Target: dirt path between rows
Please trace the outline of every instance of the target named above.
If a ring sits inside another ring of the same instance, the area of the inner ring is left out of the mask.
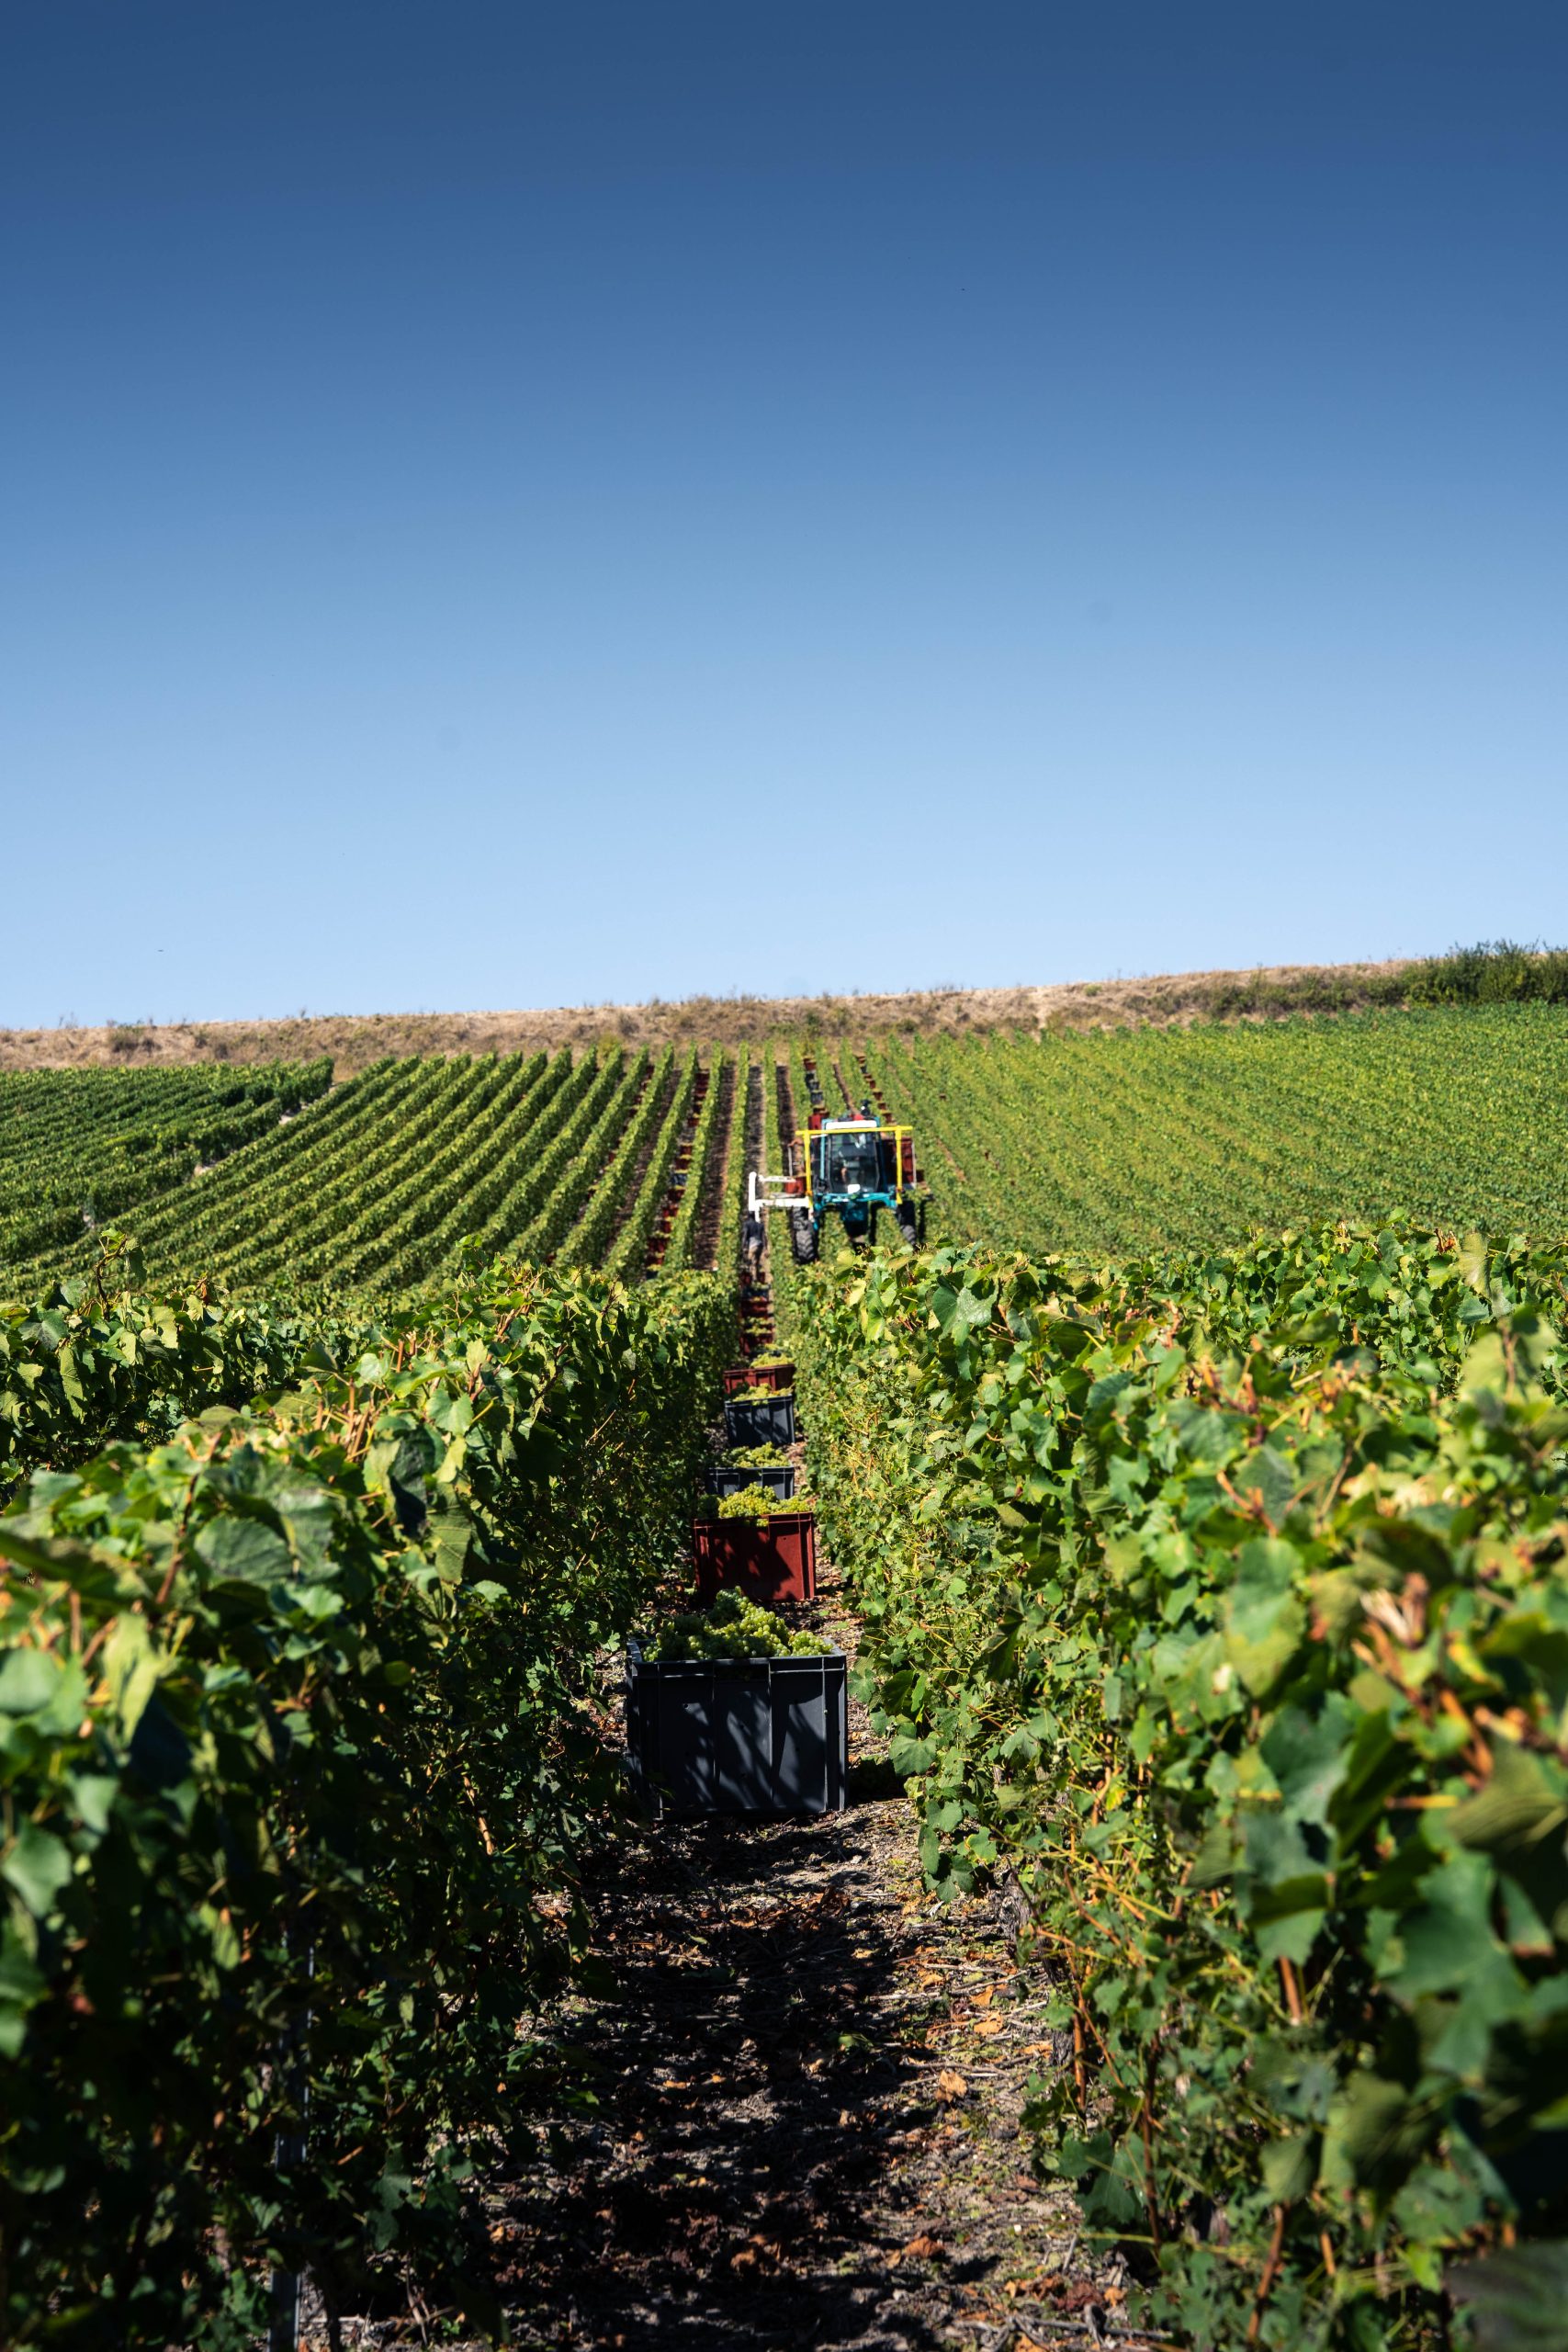
[[[1007,1905],[985,1898],[944,1909],[922,1893],[908,1806],[854,1707],[849,1810],[817,1823],[707,1822],[648,1827],[622,1846],[592,1897],[619,1983],[614,2001],[582,2004],[557,2022],[552,2040],[601,2104],[561,2130],[548,2156],[493,2197],[492,2233],[519,2291],[515,2340],[525,2346],[685,2346],[696,2352],[772,2352],[795,2344],[865,2352],[931,2346],[1081,2346],[1114,2334],[1122,2292],[1117,2271],[1081,2256],[1071,2198],[1035,2180],[1019,2125],[1028,2076],[1061,2058],[1043,2024],[1044,1984],[1017,1962]],[[830,1574],[813,1618],[848,1646],[853,1630]]]

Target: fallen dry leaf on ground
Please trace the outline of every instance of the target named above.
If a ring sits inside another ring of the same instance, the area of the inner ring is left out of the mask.
[[[945,2251],[941,2240],[928,2232],[921,2232],[900,2249],[895,2251],[887,2257],[890,2267],[908,2256],[927,2260],[942,2257]]]
[[[945,2067],[939,2073],[936,2087],[936,2096],[941,2102],[948,2103],[964,2097],[969,2086],[964,2075]]]

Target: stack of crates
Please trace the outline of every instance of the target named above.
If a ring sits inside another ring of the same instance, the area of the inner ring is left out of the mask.
[[[847,1801],[847,1670],[843,1652],[717,1659],[652,1659],[636,1636],[628,1644],[626,1696],[627,1742],[632,1769],[656,1817],[715,1814],[815,1816],[842,1810]],[[815,1514],[773,1510],[755,1520],[706,1518],[693,1522],[693,1547],[699,1594],[709,1603],[722,1589],[737,1589],[767,1604],[814,1600],[818,1589]],[[726,1372],[724,1409],[727,1448],[789,1447],[797,1438],[792,1366],[739,1365]],[[795,1497],[793,1465],[715,1465],[704,1475],[708,1494],[723,1496],[756,1483],[786,1502]],[[738,1392],[768,1388],[765,1397]]]

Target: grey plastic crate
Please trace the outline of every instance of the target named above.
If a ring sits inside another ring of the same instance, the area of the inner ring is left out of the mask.
[[[635,1635],[628,1644],[626,1709],[629,1759],[650,1806],[659,1816],[733,1814],[817,1815],[843,1809],[847,1800],[846,1661],[842,1652],[750,1659],[650,1661]]]
[[[767,1444],[784,1448],[795,1442],[796,1433],[794,1394],[789,1392],[754,1400],[725,1399],[724,1409],[728,1446],[738,1449]]]
[[[749,1486],[761,1486],[782,1499],[793,1499],[795,1492],[795,1473],[792,1465],[739,1465],[710,1464],[704,1470],[705,1491],[722,1498],[742,1490]]]

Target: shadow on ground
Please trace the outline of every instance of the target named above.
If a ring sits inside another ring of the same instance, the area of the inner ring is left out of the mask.
[[[930,2346],[942,2341],[911,2311],[891,2312],[903,2239],[867,2240],[867,2194],[884,2190],[894,2142],[936,2118],[929,2062],[897,2032],[899,1959],[908,1933],[898,1898],[877,1880],[864,1805],[835,1821],[750,1826],[732,1822],[650,1830],[622,1852],[594,1904],[617,1980],[614,1999],[562,2020],[558,2057],[597,2104],[558,2135],[555,2147],[507,2199],[495,2229],[527,2301],[516,2319],[521,2341],[690,2346]]]

